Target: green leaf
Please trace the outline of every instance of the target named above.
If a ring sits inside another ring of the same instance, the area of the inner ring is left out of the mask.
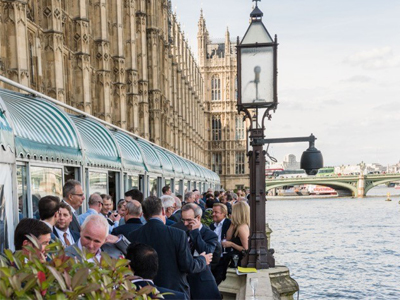
[[[79,269],[72,278],[72,287],[73,291],[79,284],[84,284],[87,280],[89,274],[89,270],[86,268],[81,268],[83,269]]]
[[[37,249],[41,249],[41,246],[39,241],[38,238],[31,234],[30,235],[26,235],[26,236],[30,241],[35,248]]]
[[[26,282],[26,283],[23,289],[24,292],[30,291],[36,284],[37,282],[37,280],[34,276],[33,278]]]
[[[100,285],[95,283],[92,283],[88,284],[88,285],[84,287],[79,290],[79,294],[86,294],[91,292],[94,291],[98,290],[100,287]]]
[[[116,264],[116,268],[118,268],[122,266],[126,266],[129,262],[129,260],[127,259],[119,259]]]
[[[71,277],[67,272],[65,269],[63,274],[66,284],[70,290],[71,288],[72,290],[72,286]]]
[[[35,289],[34,291],[36,296],[36,299],[39,300],[43,300],[43,298],[41,294],[38,290]]]
[[[62,290],[65,291],[67,290],[65,282],[63,278],[58,271],[54,268],[50,266],[47,266],[47,267],[53,275],[58,282]]]

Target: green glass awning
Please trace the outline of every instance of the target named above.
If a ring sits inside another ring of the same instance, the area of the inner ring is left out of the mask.
[[[143,139],[139,138],[136,141],[139,146],[141,149],[144,156],[144,160],[146,167],[148,171],[153,172],[162,173],[163,171],[161,161],[157,153],[154,149],[154,146],[149,142]]]
[[[160,159],[163,170],[164,175],[169,175],[174,176],[175,174],[173,165],[169,157],[170,156],[167,156],[163,149],[159,147],[153,145],[154,150],[156,151],[158,156]],[[169,174],[166,174],[167,173]]]
[[[182,165],[182,158],[178,156],[175,154],[163,149],[162,151],[164,151],[165,155],[169,158],[173,166],[174,171],[176,176],[183,177],[184,175],[184,173]]]
[[[48,101],[28,95],[0,89],[0,96],[6,105],[8,116],[11,121],[15,139],[16,156],[18,157],[49,161],[61,162],[73,164],[81,164],[83,159],[79,143],[78,135],[74,126],[67,114]]]
[[[104,126],[89,118],[74,115],[70,115],[78,130],[82,140],[83,149],[85,160],[85,165],[93,167],[102,167],[116,169],[120,169],[122,168],[120,152],[116,141],[110,131]]]
[[[141,171],[145,171],[146,169],[141,149],[140,148],[135,140],[135,138],[121,131],[112,130],[113,136],[117,141],[120,147],[121,151],[122,160],[123,166],[125,171],[131,171],[136,172]]]

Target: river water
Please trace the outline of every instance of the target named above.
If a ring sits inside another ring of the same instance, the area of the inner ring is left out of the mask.
[[[267,221],[273,231],[271,238],[271,248],[275,249],[276,265],[284,265],[288,267],[292,276],[300,285],[299,299],[369,299],[400,300],[400,190],[380,186],[371,190],[365,199],[340,198],[289,200],[267,200]],[[391,193],[391,202],[385,201],[387,192]]]

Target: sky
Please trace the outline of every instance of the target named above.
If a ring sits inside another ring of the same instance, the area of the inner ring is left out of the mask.
[[[400,0],[383,0],[379,1],[367,0],[262,0],[258,5],[264,14],[263,22],[271,36],[277,34],[279,43],[278,52],[278,107],[271,120],[266,122],[266,138],[309,136],[312,132],[317,138],[315,146],[323,153],[325,166],[357,164],[363,161],[367,163],[394,164],[400,162],[400,5]],[[232,40],[243,36],[249,24],[249,15],[255,2],[248,0],[172,0],[172,7],[179,17],[179,21],[193,51],[197,57],[197,25],[202,7],[208,30],[211,38],[224,38],[228,26]],[[270,145],[269,154],[280,161],[289,153],[295,154],[299,161],[303,151],[308,147],[308,143]]]

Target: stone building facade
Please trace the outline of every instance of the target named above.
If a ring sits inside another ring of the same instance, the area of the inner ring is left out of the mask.
[[[206,160],[211,169],[220,175],[222,186],[226,189],[230,189],[250,187],[248,158],[246,155],[247,128],[250,125],[243,121],[243,115],[238,115],[236,106],[237,100],[237,77],[236,42],[231,41],[228,29],[223,40],[211,40],[206,26],[206,22],[202,12],[198,24],[198,53],[200,70],[204,80],[204,99],[206,114],[206,127],[205,138],[208,145],[206,148]]]
[[[172,13],[170,0],[0,0],[0,74],[104,120],[143,137],[197,163],[207,165],[205,135],[206,122],[203,98],[203,81],[200,70],[190,50],[186,39],[178,24],[176,15]],[[0,84],[4,88],[11,87]]]

